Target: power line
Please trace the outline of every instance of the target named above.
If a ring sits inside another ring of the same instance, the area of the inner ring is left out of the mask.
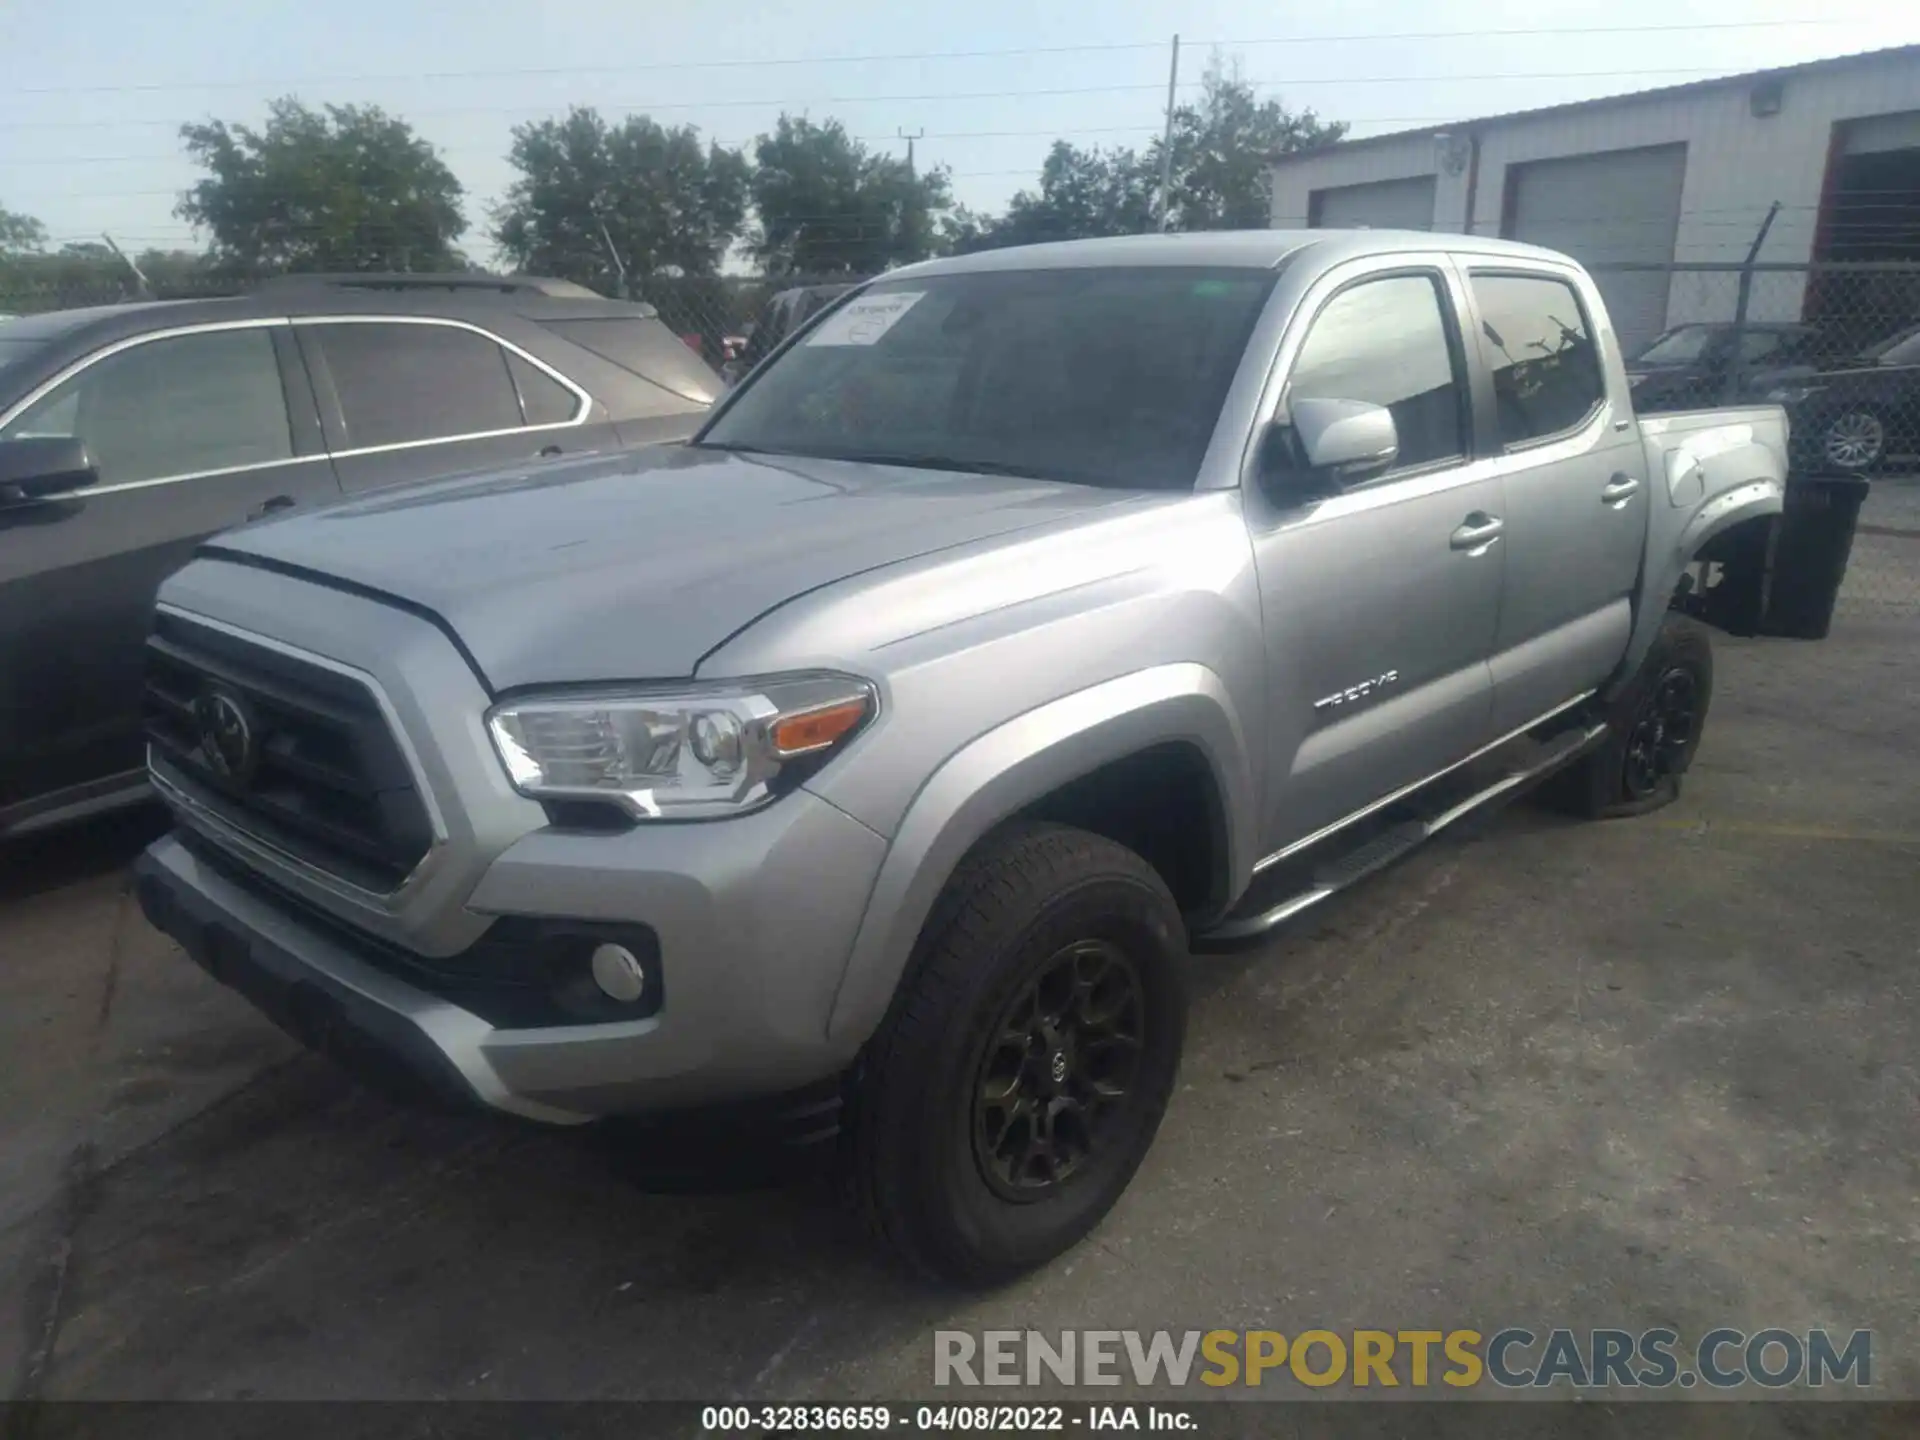
[[[816,96],[620,103],[592,107],[616,113],[735,108],[1022,99],[1161,90],[1161,82],[1014,90],[905,94]],[[1726,72],[1725,67],[1634,68],[1619,70],[1500,72],[1473,74],[1359,76],[1312,76],[1261,78],[1245,82],[1254,88],[1283,89],[1297,86],[1476,82],[1555,79],[1717,75]],[[9,125],[12,130],[66,130],[173,127],[187,122],[177,119],[132,119],[122,120],[40,121]],[[553,115],[553,105],[444,107],[409,111],[408,118],[466,115]],[[1180,90],[1202,89],[1206,80],[1178,82]]]
[[[62,94],[154,93],[181,90],[259,90],[298,86],[605,74],[631,74],[668,71],[765,68],[828,64],[876,63],[1161,50],[1164,40],[987,49],[630,63],[618,65],[490,68],[432,72],[325,75],[267,81],[179,81],[124,85],[12,87],[12,94]],[[1520,27],[1198,40],[1193,44],[1220,47],[1287,46],[1401,41],[1724,31],[1857,25],[1862,17],[1813,16],[1800,18],[1745,21],[1550,27]]]

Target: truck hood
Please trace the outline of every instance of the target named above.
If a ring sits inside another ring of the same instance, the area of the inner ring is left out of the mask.
[[[226,533],[202,549],[345,582],[432,612],[457,634],[491,688],[686,677],[716,646],[782,602],[852,575],[955,546],[1092,513],[1138,497],[1091,486],[670,446],[530,470],[516,469],[406,487]]]

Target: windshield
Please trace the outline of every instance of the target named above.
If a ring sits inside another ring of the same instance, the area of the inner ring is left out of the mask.
[[[1854,358],[1858,362],[1896,364],[1920,362],[1920,324],[1897,332],[1861,350]]]
[[[750,384],[698,442],[713,447],[1023,475],[1126,488],[1169,489],[1191,487],[1247,340],[1275,278],[1268,270],[1163,268],[1056,269],[930,276],[876,284],[829,316]]]
[[[1695,361],[1705,354],[1713,337],[1714,327],[1703,325],[1687,325],[1674,328],[1665,333],[1637,357],[1636,363],[1655,364],[1672,364]]]

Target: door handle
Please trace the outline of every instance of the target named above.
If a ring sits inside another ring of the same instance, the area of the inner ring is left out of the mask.
[[[293,497],[285,495],[272,497],[250,510],[247,517],[250,520],[260,519],[268,515],[294,507],[296,502]]]
[[[1463,551],[1475,556],[1485,553],[1497,541],[1504,529],[1503,520],[1475,511],[1450,535],[1450,547],[1456,551]]]
[[[540,449],[537,455],[541,458],[551,458],[559,456],[564,452],[559,444],[548,444]]]
[[[1640,481],[1623,473],[1615,473],[1601,492],[1602,502],[1614,508],[1620,508],[1640,489]]]

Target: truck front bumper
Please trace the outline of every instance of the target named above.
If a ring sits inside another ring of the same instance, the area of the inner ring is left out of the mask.
[[[468,905],[487,914],[633,922],[657,934],[663,998],[657,1010],[633,1020],[512,1026],[493,1023],[394,963],[393,947],[305,908],[213,849],[205,837],[170,835],[154,843],[135,864],[136,892],[145,915],[213,977],[235,989],[291,1034],[372,1081],[555,1124],[784,1095],[835,1074],[854,1057],[827,1037],[827,1019],[886,842],[824,801],[800,792],[759,814],[724,823],[598,835],[535,832],[496,858]]]

